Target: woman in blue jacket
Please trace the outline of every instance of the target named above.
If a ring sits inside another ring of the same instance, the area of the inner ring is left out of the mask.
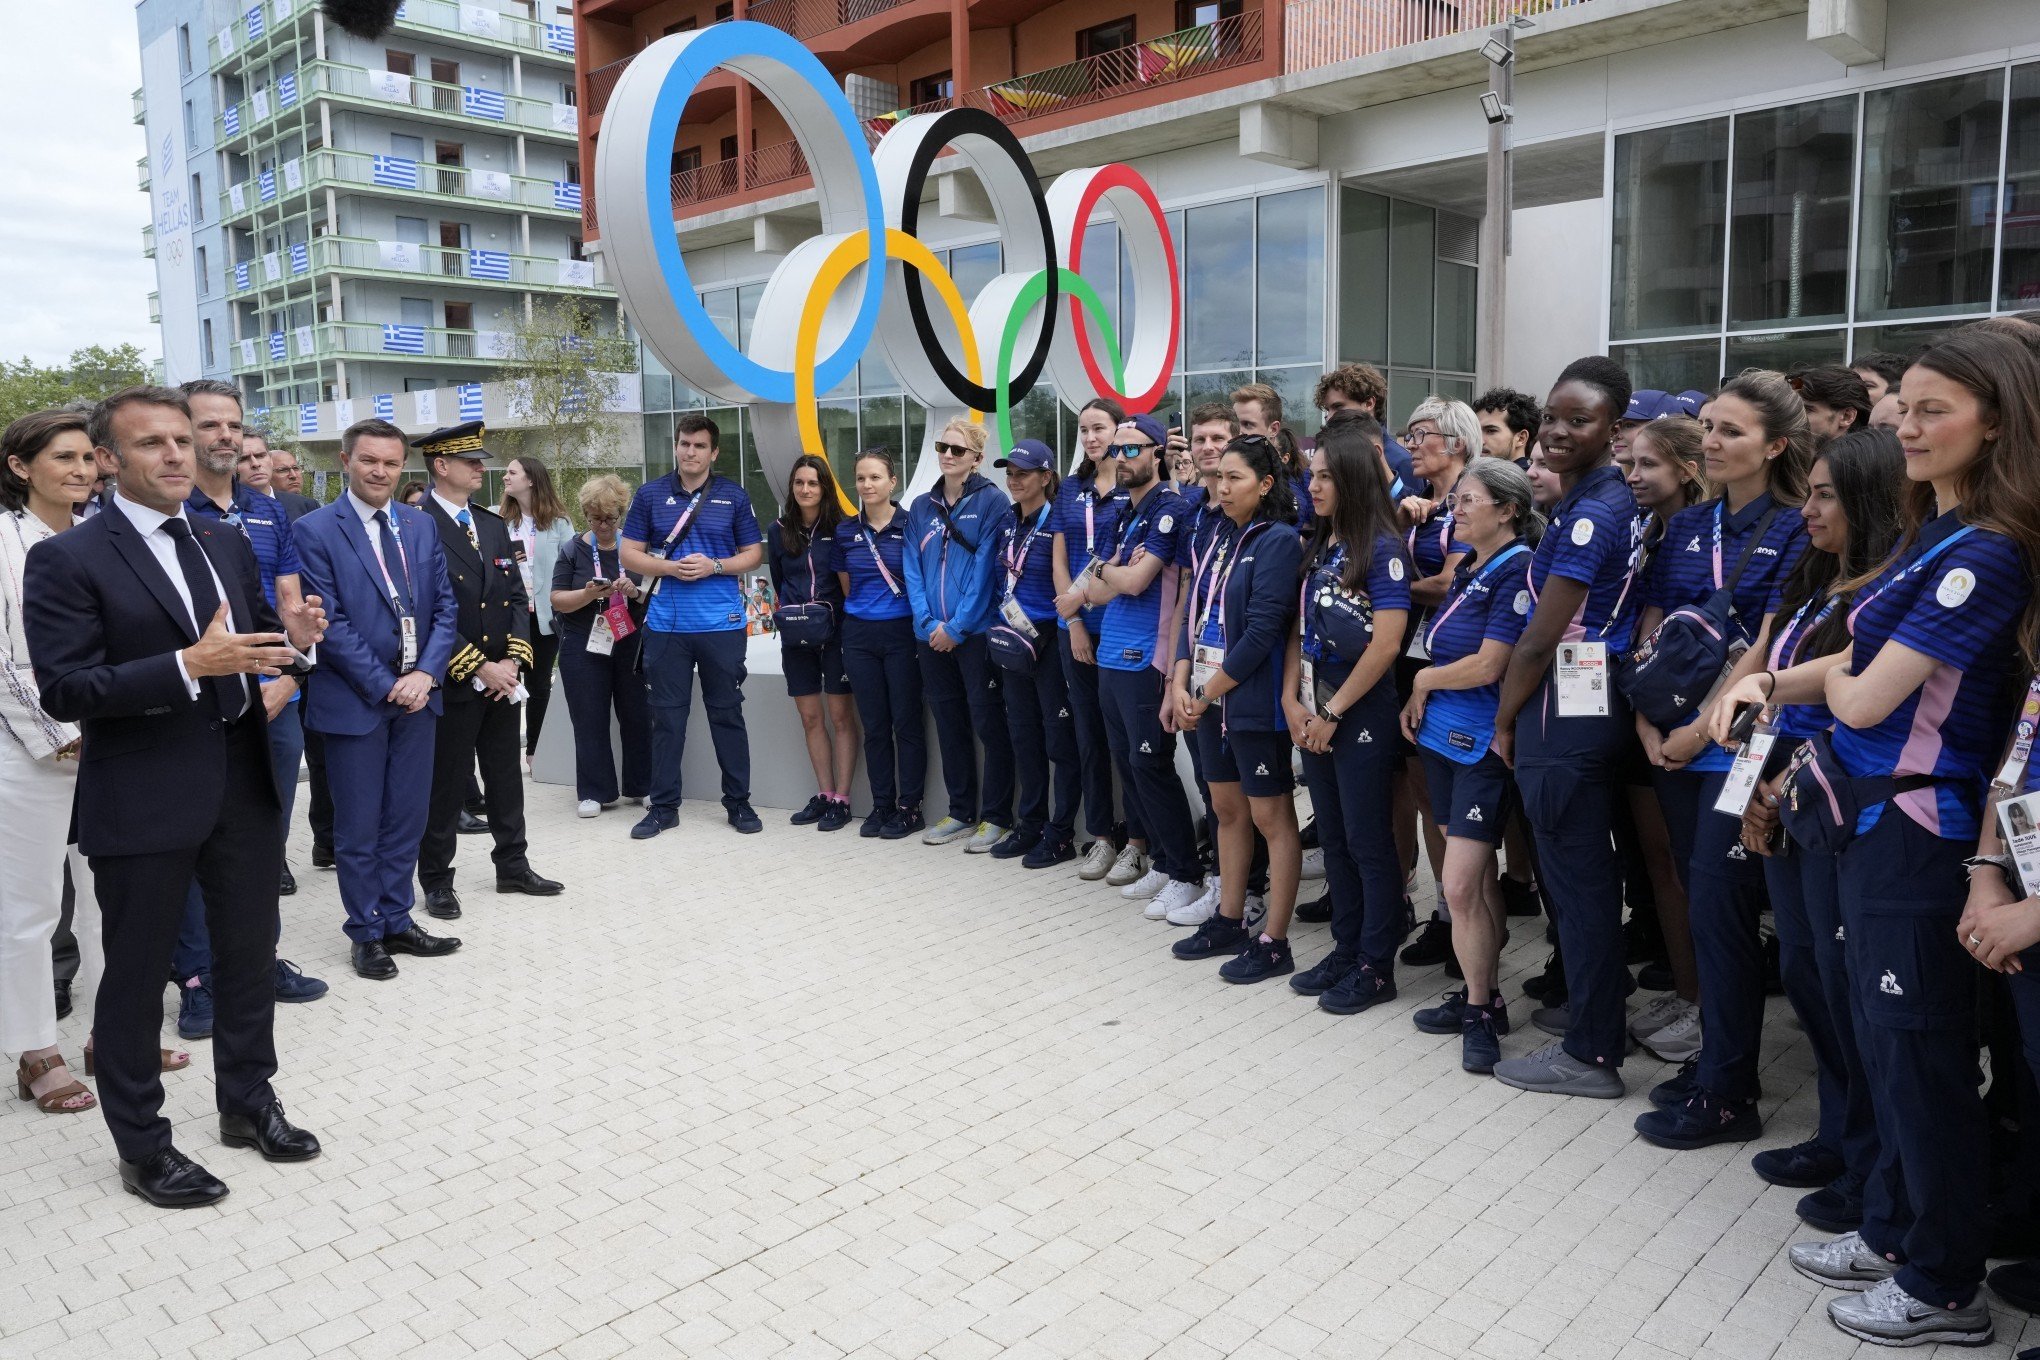
[[[820,645],[792,642],[783,628],[780,634],[784,679],[802,722],[805,742],[819,790],[790,820],[795,825],[815,825],[823,832],[838,830],[850,821],[849,798],[855,770],[858,741],[854,706],[842,646],[843,592],[829,562],[836,530],[843,519],[836,480],[825,457],[805,453],[795,460],[781,514],[767,537],[769,571],[779,607],[821,605],[830,616],[831,630]]]
[[[933,441],[942,474],[936,486],[915,500],[907,519],[906,580],[924,694],[934,719],[949,800],[948,814],[927,828],[924,844],[945,844],[968,836],[968,853],[987,853],[1008,835],[1013,825],[1013,752],[985,634],[999,602],[993,583],[995,533],[1010,504],[1005,494],[979,473],[986,436],[982,424],[953,420]],[[984,750],[981,782],[977,746]]]
[[[927,760],[920,673],[914,658],[911,613],[906,586],[907,516],[893,499],[899,483],[891,451],[876,447],[859,452],[853,469],[861,513],[838,524],[829,561],[845,600],[843,636],[844,661],[863,726],[866,764],[874,804],[859,833],[865,838],[902,839],[926,826],[921,807]]]
[[[1223,517],[1202,553],[1194,553],[1182,642],[1170,689],[1178,727],[1196,741],[1216,820],[1221,883],[1216,917],[1191,904],[1183,913],[1201,924],[1198,934],[1174,952],[1186,959],[1234,953],[1218,972],[1229,983],[1253,983],[1295,971],[1287,935],[1301,869],[1301,846],[1293,799],[1292,752],[1281,700],[1287,637],[1295,615],[1301,550],[1291,489],[1276,445],[1262,435],[1233,438],[1220,460],[1215,499]],[[1250,939],[1243,920],[1257,829],[1268,845],[1268,906],[1262,931]]]

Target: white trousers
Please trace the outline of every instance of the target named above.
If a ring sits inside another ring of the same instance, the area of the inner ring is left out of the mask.
[[[9,1062],[23,1052],[53,1046],[57,1041],[51,942],[61,917],[63,870],[68,855],[74,890],[73,932],[81,950],[80,981],[95,983],[103,967],[99,911],[90,869],[75,847],[67,847],[79,766],[74,761],[32,760],[11,737],[0,733],[0,1052]],[[91,986],[79,986],[73,995],[91,998]]]

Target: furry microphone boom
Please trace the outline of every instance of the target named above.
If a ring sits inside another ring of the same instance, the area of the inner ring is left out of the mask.
[[[322,8],[326,16],[346,32],[365,39],[378,38],[391,27],[401,0],[323,0]]]

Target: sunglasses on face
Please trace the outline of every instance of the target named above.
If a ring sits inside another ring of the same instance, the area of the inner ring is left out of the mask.
[[[961,457],[975,454],[977,451],[966,445],[948,443],[937,439],[932,446],[939,455],[956,456]]]
[[[1107,457],[1126,459],[1139,457],[1153,450],[1157,446],[1150,444],[1119,443],[1107,447],[1106,452]]]

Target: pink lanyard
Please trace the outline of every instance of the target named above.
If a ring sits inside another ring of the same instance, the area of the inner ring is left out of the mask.
[[[1780,632],[1773,646],[1768,663],[1771,670],[1782,670],[1797,662],[1798,654],[1811,634],[1825,621],[1837,606],[1840,598],[1831,596],[1807,626],[1805,633],[1794,638],[1793,631],[1814,603],[1811,599],[1803,603]],[[1787,652],[1788,644],[1791,650],[1789,658]]]
[[[1016,555],[1013,539],[1009,539],[1004,562],[1008,573],[1008,591],[1013,590],[1024,572],[1028,556],[1033,542],[1045,523],[1050,507],[1045,502],[1024,539],[1019,541]],[[1087,505],[1087,519],[1089,510]]]
[[[1453,523],[1453,518],[1449,510],[1441,519],[1439,527],[1439,545],[1441,562],[1450,557],[1450,548]],[[1416,549],[1418,533],[1426,526],[1416,525],[1409,530],[1406,541],[1406,547],[1413,565],[1416,560]]]
[[[1235,550],[1224,565],[1215,588],[1205,602],[1203,612],[1198,610],[1199,588],[1214,554],[1222,553],[1223,532],[1215,536],[1211,548],[1202,560],[1195,563],[1189,604],[1190,614],[1196,621],[1196,633],[1190,640],[1193,648],[1200,643],[1208,624],[1211,609],[1222,604],[1232,574],[1250,541],[1269,525],[1267,521],[1258,521],[1249,525],[1240,533]],[[1225,625],[1222,607],[1219,619],[1221,646],[1225,645]]]
[[[903,592],[885,562],[875,540],[867,518],[861,513],[859,519],[860,530],[880,574],[895,598],[902,596]],[[896,506],[895,518],[899,513]]]
[[[1435,640],[1437,632],[1466,599],[1472,585],[1476,583],[1486,584],[1500,567],[1520,553],[1529,551],[1519,540],[1511,544],[1483,569],[1473,574],[1466,587],[1455,591],[1440,612],[1432,621],[1426,634],[1425,645],[1427,651],[1435,651]]]

